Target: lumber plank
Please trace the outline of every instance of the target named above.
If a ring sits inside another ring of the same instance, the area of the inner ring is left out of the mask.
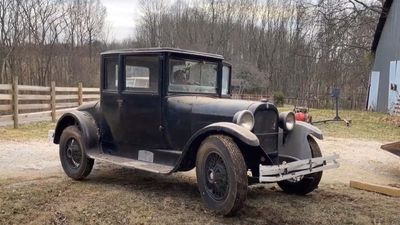
[[[100,97],[100,95],[96,94],[87,94],[85,95],[84,93],[83,98],[84,99],[99,99]]]
[[[350,181],[350,187],[358,189],[363,190],[374,192],[390,196],[396,197],[400,197],[400,188],[397,188],[389,186],[374,184],[357,181]]]
[[[55,90],[58,92],[78,92],[78,87],[55,87]]]
[[[83,89],[82,83],[81,81],[78,85],[78,101],[79,105],[82,105],[83,103],[83,92],[82,88]]]
[[[18,85],[18,90],[21,91],[47,91],[45,92],[50,91],[50,87],[40,86],[23,85]]]
[[[12,100],[12,95],[10,94],[0,94],[0,100]]]
[[[50,109],[51,107],[51,105],[49,104],[19,104],[19,110],[25,110],[42,109]]]
[[[8,91],[12,89],[12,85],[10,84],[0,84],[0,90],[4,90]]]
[[[56,89],[56,85],[55,81],[52,81],[51,84],[51,90],[50,94],[51,98],[51,108],[52,122],[55,122],[57,118],[56,117],[56,92],[55,87]]]
[[[18,126],[19,108],[18,102],[19,103],[18,97],[19,93],[18,76],[14,76],[13,78],[12,89],[12,100],[13,114],[13,118],[14,128],[17,129],[19,125]]]
[[[19,117],[22,120],[28,121],[35,120],[45,119],[45,120],[49,118],[51,119],[51,111],[44,111],[44,112],[26,113],[20,114]]]
[[[12,122],[13,120],[13,115],[4,115],[0,116],[0,122]]]
[[[12,109],[12,105],[10,104],[6,105],[0,105],[0,111],[11,111]]]
[[[60,108],[75,107],[79,106],[78,105],[78,103],[76,102],[72,103],[56,103],[56,107],[57,109]]]
[[[56,95],[56,100],[74,100],[78,99],[79,96],[77,95]]]
[[[83,92],[98,92],[101,90],[98,88],[82,88]]]
[[[50,100],[51,98],[51,96],[49,95],[19,95],[18,98],[19,96],[19,100]]]

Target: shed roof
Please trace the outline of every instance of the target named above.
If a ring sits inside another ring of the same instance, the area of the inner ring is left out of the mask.
[[[376,52],[379,42],[386,20],[389,14],[390,9],[393,2],[393,0],[386,0],[383,6],[382,10],[377,27],[374,35],[374,39],[372,45],[371,50],[374,54]]]

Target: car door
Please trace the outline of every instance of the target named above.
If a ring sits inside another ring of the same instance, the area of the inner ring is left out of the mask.
[[[109,55],[102,58],[101,81],[101,96],[100,105],[103,117],[101,125],[101,134],[102,146],[105,153],[113,154],[118,148],[117,142],[118,143],[122,137],[123,132],[120,126],[120,95],[119,91],[120,87],[119,80],[120,72],[119,63],[120,59],[119,59],[118,55]]]
[[[156,54],[142,54],[138,55],[127,55],[123,57],[122,82],[121,100],[120,125],[123,132],[123,138],[120,143],[121,149],[118,154],[122,156],[137,159],[139,150],[144,150],[161,149],[165,147],[161,127],[161,102],[159,81],[161,72],[162,64],[160,55]]]

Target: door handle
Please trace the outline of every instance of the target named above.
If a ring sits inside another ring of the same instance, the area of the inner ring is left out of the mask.
[[[123,101],[122,99],[117,99],[116,101],[118,104],[119,109],[122,105]]]

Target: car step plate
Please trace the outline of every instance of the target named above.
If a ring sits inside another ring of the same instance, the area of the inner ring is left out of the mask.
[[[167,174],[171,173],[174,168],[173,166],[164,165],[148,162],[137,160],[121,157],[103,154],[91,154],[90,157],[95,159],[101,161],[109,162],[115,164],[125,167],[137,169],[160,174]]]

